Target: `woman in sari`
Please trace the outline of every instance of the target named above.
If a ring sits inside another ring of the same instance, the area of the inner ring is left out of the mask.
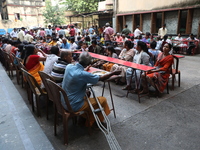
[[[119,56],[119,60],[120,59],[127,61],[131,61],[130,62],[132,61],[135,54],[135,53],[134,49],[132,49],[134,45],[131,41],[125,41],[124,48],[121,52]],[[127,67],[115,64],[114,64],[111,69],[110,71],[113,72],[113,71],[120,70],[121,72],[121,74],[119,74],[123,77],[121,79],[116,82],[119,83],[125,83],[125,79]]]
[[[38,49],[35,48],[34,45],[30,45],[32,44],[25,46],[26,52],[26,53],[24,61],[24,65],[29,73],[35,78],[39,85],[41,85],[41,79],[38,73],[38,71],[43,71],[44,67],[44,65],[39,61],[45,61],[46,59],[46,55],[42,50]],[[42,53],[43,57],[42,57],[38,55],[37,56],[38,51]]]
[[[161,93],[163,92],[168,82],[169,77],[170,75],[171,67],[173,63],[174,57],[169,53],[172,47],[173,46],[169,43],[166,43],[163,47],[163,52],[159,54],[155,65],[153,65],[157,68],[154,70],[148,71],[146,75],[147,80],[145,80],[145,76],[142,76],[142,79],[143,91],[139,92],[141,93],[139,94],[148,93],[148,86],[147,82],[151,84],[154,87]]]
[[[107,48],[107,51],[108,57],[117,58],[118,58],[117,54],[115,52],[114,47],[110,46]],[[104,63],[103,65],[103,69],[107,71],[110,71],[112,67],[114,64],[115,63],[106,62],[108,63]]]

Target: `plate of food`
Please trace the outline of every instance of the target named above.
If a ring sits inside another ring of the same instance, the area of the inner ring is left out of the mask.
[[[99,75],[100,76],[104,75],[108,73],[107,71],[96,71],[92,72],[92,74]]]

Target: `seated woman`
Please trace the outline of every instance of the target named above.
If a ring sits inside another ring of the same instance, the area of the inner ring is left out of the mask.
[[[30,44],[25,47],[26,55],[25,53],[24,65],[29,73],[33,76],[34,76],[39,85],[41,85],[41,79],[38,73],[38,71],[43,71],[44,67],[44,65],[39,61],[45,61],[46,59],[46,55],[42,50],[38,49],[35,48],[34,45]],[[43,57],[38,56],[37,53],[38,51],[42,53]]]
[[[132,50],[133,46],[133,43],[130,41],[125,41],[124,48],[121,52],[119,56],[119,60],[120,59],[127,61],[132,61],[135,54],[135,52],[133,48]],[[123,83],[125,82],[125,78],[127,67],[118,65],[116,64],[114,64],[111,69],[110,71],[113,72],[111,71],[120,70],[121,72],[121,74],[120,74],[122,77],[120,81],[117,82],[121,82]]]
[[[157,59],[158,54],[162,51],[158,50],[155,49],[155,48],[157,44],[157,43],[158,42],[154,41],[150,43],[150,49],[148,49],[148,51],[150,54],[150,62],[153,67]]]
[[[150,66],[150,57],[146,43],[142,42],[143,41],[138,41],[136,49],[138,51],[135,54],[134,59],[133,57],[133,62],[137,64],[141,64],[145,65]],[[128,68],[126,72],[126,80],[127,86],[123,88],[123,90],[127,90],[133,88],[134,90],[135,86],[135,81],[136,83],[135,77],[135,73],[132,73],[133,69],[132,68]],[[141,71],[140,70],[136,70],[137,79],[139,80]],[[132,77],[132,84],[130,84],[131,82],[131,75]]]
[[[114,64],[112,63],[108,63],[110,62],[105,63],[104,61],[99,61],[96,63],[92,65],[95,67],[99,66],[97,67],[99,67],[103,65],[103,69],[107,71],[111,71],[110,70]],[[117,58],[118,58],[117,53],[116,55],[115,50],[113,46],[108,46],[107,50],[108,56],[108,57]]]
[[[163,52],[158,55],[157,61],[155,65],[156,69],[151,71],[147,72],[146,76],[147,80],[145,80],[145,76],[143,74],[142,79],[142,81],[143,91],[140,92],[141,94],[146,93],[148,93],[148,86],[147,82],[151,84],[154,87],[161,93],[163,92],[168,82],[168,79],[170,75],[171,67],[173,63],[174,57],[169,53],[172,47],[173,46],[169,43],[166,43],[163,47]]]
[[[57,38],[53,37],[52,41],[47,45],[53,46],[56,46],[57,44]]]

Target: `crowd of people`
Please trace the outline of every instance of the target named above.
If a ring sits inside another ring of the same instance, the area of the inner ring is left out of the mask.
[[[1,38],[1,48],[8,53],[12,53],[17,57],[23,60],[23,63],[28,72],[35,77],[39,85],[43,86],[38,71],[43,71],[47,74],[53,77],[56,83],[64,88],[67,94],[71,105],[74,111],[88,110],[89,107],[84,98],[87,83],[93,83],[93,84],[106,79],[113,75],[121,75],[120,79],[116,80],[116,84],[125,84],[124,90],[133,89],[135,88],[135,75],[140,77],[141,71],[137,70],[135,74],[132,73],[132,69],[125,66],[99,60],[92,59],[88,52],[91,52],[119,59],[149,66],[155,66],[157,69],[147,72],[147,76],[141,76],[142,78],[142,84],[139,86],[143,87],[142,93],[148,92],[148,86],[147,82],[162,92],[166,86],[173,61],[172,53],[173,53],[172,41],[167,34],[166,25],[159,29],[157,38],[155,37],[149,32],[143,33],[138,25],[133,33],[129,30],[126,24],[121,33],[115,33],[114,30],[109,23],[106,23],[104,28],[100,29],[95,26],[91,26],[90,28],[82,30],[73,25],[67,26],[66,27],[58,26],[53,27],[49,25],[47,29],[41,28],[35,30],[31,29],[27,31],[23,26],[19,32],[15,28],[10,34],[10,39],[6,38]],[[95,75],[85,71],[91,65],[105,70],[111,73],[101,76]],[[196,39],[193,34],[190,34],[190,38],[186,39],[190,41],[187,52],[190,54]],[[99,99],[107,115],[110,113],[107,103],[105,98],[99,97]],[[174,39],[181,42],[181,33]],[[78,54],[73,54],[74,51],[81,51],[82,53],[79,58]],[[181,43],[177,43],[176,47],[173,51],[178,52],[177,50]],[[116,48],[120,50],[119,56],[116,52]],[[93,105],[97,104],[91,99]],[[94,122],[94,118],[90,124],[91,126]],[[147,77],[147,81],[143,78]]]

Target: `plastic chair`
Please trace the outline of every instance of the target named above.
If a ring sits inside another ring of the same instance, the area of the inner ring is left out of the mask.
[[[196,54],[196,51],[198,47],[199,41],[195,41],[194,44],[196,45],[192,50],[191,52],[193,56],[194,55]]]
[[[59,86],[54,82],[49,79],[47,79],[47,84],[49,88],[46,89],[51,91],[46,91],[52,93],[54,102],[56,106],[55,116],[54,123],[54,135],[56,136],[57,132],[56,134],[57,117],[57,114],[60,114],[63,118],[64,137],[64,143],[65,145],[68,144],[68,120],[70,117],[74,117],[79,116],[85,113],[87,118],[88,124],[89,122],[89,117],[87,112],[85,111],[81,111],[75,112],[73,111],[69,102],[68,99],[66,92]],[[61,95],[63,96],[65,103],[67,107],[67,110],[62,106],[61,101]]]
[[[48,87],[46,79],[49,79],[53,81],[55,80],[50,76],[44,72],[40,71],[38,72],[41,78],[42,82],[44,85],[45,89],[47,93],[48,99],[47,97],[46,106],[46,117],[48,121],[48,110],[49,100],[53,102],[53,96],[51,92],[47,92],[51,90],[47,88],[50,88]]]
[[[10,56],[12,60],[12,64],[14,67],[16,71],[17,82],[19,86],[20,82],[20,77],[22,73],[21,74],[21,69],[20,69],[18,64],[20,63],[17,61],[18,60],[16,56],[14,55],[16,54],[10,53]],[[17,64],[14,62],[16,59],[17,62]],[[19,57],[19,59],[20,59],[20,58]]]
[[[4,56],[6,63],[6,71],[7,71],[9,76],[12,77],[13,77],[13,70],[15,69],[13,63],[12,57],[9,55],[12,55],[6,52],[4,52]]]
[[[42,90],[37,82],[34,77],[25,70],[22,67],[21,70],[22,70],[27,81],[30,87],[32,94],[36,95],[35,96],[36,104],[37,112],[37,116],[40,117],[41,117],[40,107],[40,103],[41,97],[42,97],[46,98],[47,94],[47,93]],[[32,110],[34,113],[34,102],[32,97],[31,98]]]
[[[173,55],[175,61],[174,62],[174,66],[173,64],[174,68],[173,67],[171,71],[172,79],[172,90],[174,90],[174,86],[175,78],[176,74],[178,74],[178,85],[180,88],[180,74],[181,74],[179,70],[178,71],[179,63],[179,58]]]
[[[23,89],[24,81],[23,75],[21,69],[22,68],[26,70],[25,66],[23,64],[23,60],[21,58],[17,57],[15,57],[15,58],[17,62],[18,67],[20,71],[19,73],[21,77],[21,81],[22,87]]]
[[[5,67],[5,60],[4,56],[4,52],[0,47],[0,60],[3,66]]]

